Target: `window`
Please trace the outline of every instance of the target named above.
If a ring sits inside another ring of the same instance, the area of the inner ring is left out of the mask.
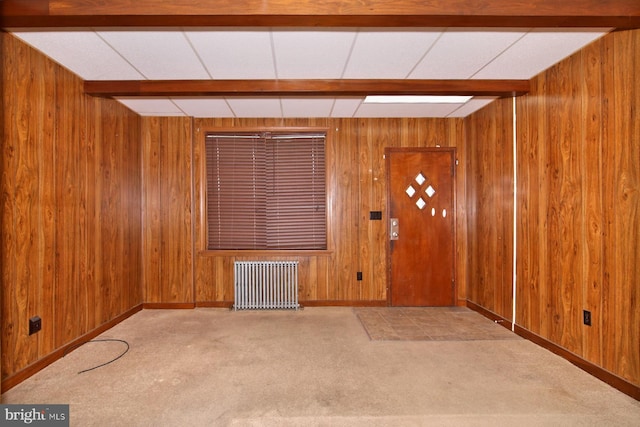
[[[206,162],[207,246],[209,250],[232,249],[275,250],[298,249],[326,249],[325,135],[316,133],[274,133],[207,133],[205,139]]]

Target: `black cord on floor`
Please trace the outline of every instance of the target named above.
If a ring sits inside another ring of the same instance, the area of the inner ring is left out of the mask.
[[[68,347],[64,352],[63,357],[67,355],[71,351],[89,342],[120,342],[125,344],[126,348],[123,353],[119,355],[115,358],[109,361],[91,368],[83,370],[78,372],[78,374],[84,373],[107,365],[112,363],[116,361],[122,357],[128,352],[130,347],[127,341],[119,339],[112,339],[106,338],[104,339],[95,339],[83,342],[76,345]]]

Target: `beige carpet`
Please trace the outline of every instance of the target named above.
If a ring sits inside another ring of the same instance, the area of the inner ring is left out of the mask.
[[[81,374],[76,373],[106,362],[124,352],[126,345],[115,341],[86,344],[1,396],[4,403],[70,403],[71,426],[484,426],[639,426],[640,403],[621,393],[555,355],[523,339],[494,339],[447,341],[371,340],[352,308],[308,308],[298,312],[236,312],[220,309],[172,310],[143,310],[105,333],[101,337],[126,340],[130,346],[128,353],[112,364]],[[481,317],[486,326],[505,329]]]

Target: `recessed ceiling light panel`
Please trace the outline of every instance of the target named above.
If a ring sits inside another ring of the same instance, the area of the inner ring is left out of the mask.
[[[404,104],[408,103],[413,104],[447,104],[451,103],[456,104],[463,104],[470,100],[473,96],[429,96],[407,95],[370,95],[365,98],[364,103],[375,103],[398,104]]]

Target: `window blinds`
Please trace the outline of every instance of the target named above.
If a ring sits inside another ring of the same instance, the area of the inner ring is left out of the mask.
[[[325,135],[321,134],[297,133],[256,133],[252,134],[207,134],[205,141],[207,176],[206,184],[208,249],[274,249],[326,249]]]

